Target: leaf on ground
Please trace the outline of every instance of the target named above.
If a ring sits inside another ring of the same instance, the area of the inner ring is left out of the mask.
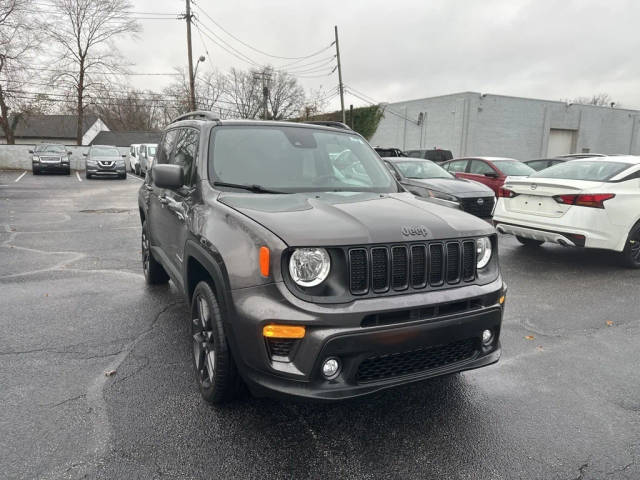
[[[524,337],[526,340],[534,340],[535,337],[532,335],[528,335]]]
[[[105,376],[109,377],[114,375],[116,374],[116,370],[108,370],[110,371],[105,371]]]
[[[606,323],[607,327],[608,325],[609,327],[614,325],[614,322],[610,320],[607,320]]]
[[[539,345],[535,348],[539,351],[543,351],[543,346],[541,345]]]

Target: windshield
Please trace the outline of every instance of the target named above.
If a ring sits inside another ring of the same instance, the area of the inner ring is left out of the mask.
[[[454,176],[432,161],[427,160],[423,161],[392,162],[399,169],[403,176],[414,179],[452,178],[454,178]]]
[[[509,176],[528,176],[534,173],[536,171],[524,163],[515,160],[493,160],[492,162],[504,175]]]
[[[37,145],[34,151],[41,152],[63,153],[67,151],[63,145]]]
[[[607,181],[631,166],[630,164],[619,162],[609,162],[598,160],[593,161],[571,161],[558,164],[531,175],[531,177],[575,180],[596,181]]]
[[[116,147],[106,146],[95,146],[91,148],[91,156],[119,156],[119,152]]]
[[[222,126],[214,129],[210,142],[209,177],[216,182],[249,186],[259,186],[263,189],[291,193],[313,191],[366,191],[383,193],[398,192],[398,186],[373,150],[361,137],[348,133],[340,133],[301,127],[281,126]]]

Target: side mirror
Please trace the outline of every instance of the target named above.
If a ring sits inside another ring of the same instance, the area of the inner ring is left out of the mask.
[[[34,150],[31,149],[27,151],[29,152],[27,153],[34,154]]]
[[[86,157],[89,155],[86,153],[81,154],[85,157]]]
[[[161,188],[165,188],[174,190],[183,186],[184,182],[184,171],[182,166],[169,164],[160,164],[153,167],[153,181],[155,185]]]
[[[122,158],[126,158],[126,154],[122,154],[122,156],[121,154]]]
[[[496,179],[500,176],[498,174],[494,172],[489,172],[491,173],[485,173],[484,176],[490,178]]]
[[[71,151],[68,151],[66,152],[67,156],[71,157],[72,153]]]

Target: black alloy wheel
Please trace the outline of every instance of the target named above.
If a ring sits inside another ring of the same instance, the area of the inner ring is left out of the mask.
[[[147,284],[152,285],[166,284],[169,280],[168,275],[160,263],[156,261],[151,250],[146,220],[145,222],[143,222],[141,238],[141,252],[144,276]]]
[[[222,320],[222,313],[215,295],[210,285],[202,280],[195,288],[192,301],[191,316],[191,329],[193,360],[194,368],[200,391],[204,400],[211,404],[219,404],[227,402],[237,397],[241,386],[241,382],[226,337]]]
[[[624,259],[627,266],[631,268],[640,268],[640,223],[637,223],[631,230],[628,236],[627,242],[624,249],[623,254]]]

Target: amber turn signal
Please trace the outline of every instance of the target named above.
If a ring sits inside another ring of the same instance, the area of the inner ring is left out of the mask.
[[[504,304],[505,300],[505,296],[504,295],[500,297],[499,300],[500,305]]]
[[[271,324],[263,326],[263,336],[269,338],[304,338],[306,329],[305,326],[285,325]]]
[[[260,270],[261,274],[265,277],[269,277],[270,263],[270,252],[268,247],[262,246],[259,251],[259,260]]]

